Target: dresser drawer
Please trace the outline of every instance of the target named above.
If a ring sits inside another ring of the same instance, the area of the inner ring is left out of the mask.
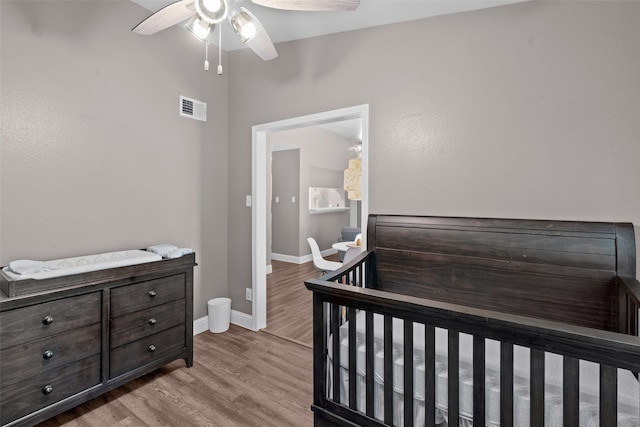
[[[33,377],[27,378],[13,385],[3,386],[0,390],[0,420],[3,424],[61,400],[100,383],[100,356],[96,355],[85,359],[51,370],[42,373]]]
[[[5,349],[0,351],[0,383],[3,387],[20,381],[24,378],[34,376],[40,373],[87,357],[101,352],[101,323],[87,326],[71,331]]]
[[[114,378],[118,376],[155,361],[171,354],[180,352],[185,346],[185,325],[183,324],[162,332],[146,337],[134,342],[112,349],[110,356],[110,378]]]
[[[111,294],[111,318],[113,318],[129,313],[146,309],[151,307],[160,305],[175,300],[185,298],[185,284],[186,282],[184,274],[170,276],[112,289]]]
[[[117,317],[112,319],[110,328],[111,332],[110,341],[111,349],[125,344],[162,331],[181,324],[185,324],[185,300],[181,299],[169,303]]]
[[[101,292],[95,292],[90,294],[82,295],[25,307],[0,313],[0,349],[3,349],[74,329],[101,321]]]

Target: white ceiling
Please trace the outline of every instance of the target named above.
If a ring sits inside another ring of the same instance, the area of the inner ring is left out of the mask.
[[[361,142],[362,140],[362,126],[361,119],[349,119],[351,120],[336,121],[316,126],[319,127],[330,132],[340,135],[349,140]]]
[[[362,123],[361,119],[348,119],[350,120],[336,121],[313,126],[341,136],[349,140],[346,146],[350,149],[353,149],[362,142]],[[280,143],[274,143],[272,146],[272,151],[278,151],[294,149],[297,148]]]
[[[233,0],[235,4],[244,6],[248,9],[259,19],[274,43],[282,42],[376,26],[399,22],[414,20],[441,15],[480,9],[525,1],[527,0],[361,0],[358,10],[351,12],[303,12],[279,10],[268,8],[254,4],[248,0]],[[222,44],[223,50],[235,50],[244,48],[236,39],[228,24],[223,24]],[[154,13],[175,0],[130,0]],[[134,22],[132,27],[138,23]]]

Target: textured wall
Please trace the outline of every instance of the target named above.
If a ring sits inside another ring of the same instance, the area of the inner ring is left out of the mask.
[[[251,282],[251,211],[240,204],[251,191],[251,175],[244,173],[251,165],[251,125],[368,103],[370,107],[369,178],[371,213],[388,213],[608,221],[628,221],[640,226],[640,78],[640,2],[548,2],[525,3],[279,44],[279,59],[262,64],[250,51],[231,52],[229,90],[232,95],[229,105],[229,231],[235,238],[229,240],[229,273],[235,280],[229,287],[230,298],[239,299]]]
[[[337,240],[343,227],[349,224],[349,212],[322,214],[310,214],[308,209],[309,203],[309,187],[319,185],[311,183],[311,167],[320,168],[328,172],[334,171],[340,178],[331,186],[342,187],[342,171],[347,168],[349,159],[355,156],[352,150],[353,142],[345,137],[316,126],[310,126],[298,129],[276,132],[268,135],[268,141],[274,144],[278,144],[300,148],[299,201],[296,205],[298,207],[299,229],[295,252],[296,256],[302,256],[310,254],[310,249],[306,237],[314,237],[317,241],[321,250],[329,249]]]
[[[272,156],[272,188],[273,194],[271,200],[271,232],[272,238],[271,253],[299,257],[298,243],[300,238],[300,222],[299,207],[301,203],[300,190],[300,167],[301,149],[288,149],[290,150],[273,151]],[[291,203],[291,197],[295,197],[296,203]]]
[[[202,70],[203,45],[179,28],[172,28],[150,37],[135,35],[129,30],[150,13],[131,2],[28,1],[1,1],[1,13],[1,110],[0,171],[1,185],[0,264],[5,265],[16,258],[50,259],[138,247],[165,242],[195,248],[199,265],[195,271],[195,318],[206,315],[206,300],[227,294],[227,236],[226,231],[227,171],[227,79]],[[208,119],[206,123],[177,116],[179,94],[208,102]]]
[[[197,249],[195,317],[206,315],[206,300],[227,293],[227,278],[234,277],[228,288],[235,309],[250,313],[252,307],[244,302],[244,288],[251,286],[251,209],[244,205],[251,188],[251,125],[366,103],[370,104],[370,212],[620,221],[640,222],[640,119],[640,25],[640,2],[532,2],[280,44],[278,59],[264,63],[247,50],[224,54],[225,77],[202,72],[202,47],[177,27],[148,38],[131,34],[130,29],[149,13],[130,2],[0,1],[0,265],[18,258],[54,258],[169,241]],[[177,100],[180,93],[208,102],[209,120],[206,124],[176,116]]]

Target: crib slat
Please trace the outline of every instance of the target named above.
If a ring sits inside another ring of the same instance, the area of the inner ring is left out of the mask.
[[[333,354],[333,366],[332,364],[333,381],[332,388],[333,392],[332,401],[339,403],[340,401],[340,368],[341,364],[340,359],[340,344],[339,329],[340,307],[335,304],[331,304],[330,329],[331,330]]]
[[[414,398],[413,367],[413,322],[404,319],[404,339],[403,343],[404,365],[404,376],[403,380],[404,394],[404,423],[405,427],[413,427]]]
[[[354,286],[360,286],[361,280],[361,265],[357,265],[350,274],[351,281],[350,284]]]
[[[425,413],[426,427],[435,427],[435,379],[436,375],[435,370],[435,328],[429,325],[425,325],[425,352],[424,356],[425,376],[425,395],[424,399],[425,403]]]
[[[500,425],[506,427],[513,427],[513,399],[514,387],[513,356],[513,345],[501,342],[500,371]]]
[[[366,351],[365,355],[366,361],[366,373],[365,377],[366,385],[366,415],[370,417],[374,416],[374,355],[373,312],[368,311],[366,312],[365,323],[366,328],[365,335],[365,339]]]
[[[626,298],[628,299],[627,310],[627,320],[628,324],[627,331],[628,334],[634,336],[639,336],[640,332],[639,327],[639,317],[640,311],[639,313],[640,307],[630,298]]]
[[[313,362],[314,378],[319,380],[314,381],[314,404],[320,405],[323,398],[328,395],[328,385],[326,381],[327,375],[327,342],[327,329],[328,312],[324,309],[329,305],[321,300],[320,296],[314,293],[313,298],[313,346],[314,358]]]
[[[473,425],[476,427],[485,427],[485,339],[474,335],[473,344]]]
[[[530,411],[531,427],[544,427],[544,392],[545,370],[545,355],[544,351],[533,349],[531,349],[530,376]]]
[[[348,392],[349,400],[349,407],[352,409],[357,409],[356,388],[356,376],[357,372],[356,351],[356,310],[352,307],[347,308],[348,333],[349,336],[348,341],[348,347],[349,351],[348,355],[349,361],[349,366],[348,374],[349,380],[349,388]]]
[[[449,423],[452,425],[457,425],[459,418],[459,332],[450,329],[448,332],[448,407]]]
[[[572,358],[564,357],[563,364],[563,427],[577,427],[579,424],[579,360]]]
[[[392,324],[393,318],[385,314],[384,319],[384,420],[386,424],[391,425],[393,422],[393,359],[393,347]]]
[[[616,368],[604,365],[600,365],[600,426],[611,426],[616,425],[617,421],[617,370]]]
[[[618,333],[629,334],[630,323],[630,319],[627,312],[631,309],[631,302],[623,288],[623,286],[620,282],[618,285]]]

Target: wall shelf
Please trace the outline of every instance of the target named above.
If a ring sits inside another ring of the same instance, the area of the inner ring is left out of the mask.
[[[309,213],[312,214],[318,214],[333,213],[349,211],[351,209],[348,207],[329,207],[325,208],[317,208],[309,209]]]

